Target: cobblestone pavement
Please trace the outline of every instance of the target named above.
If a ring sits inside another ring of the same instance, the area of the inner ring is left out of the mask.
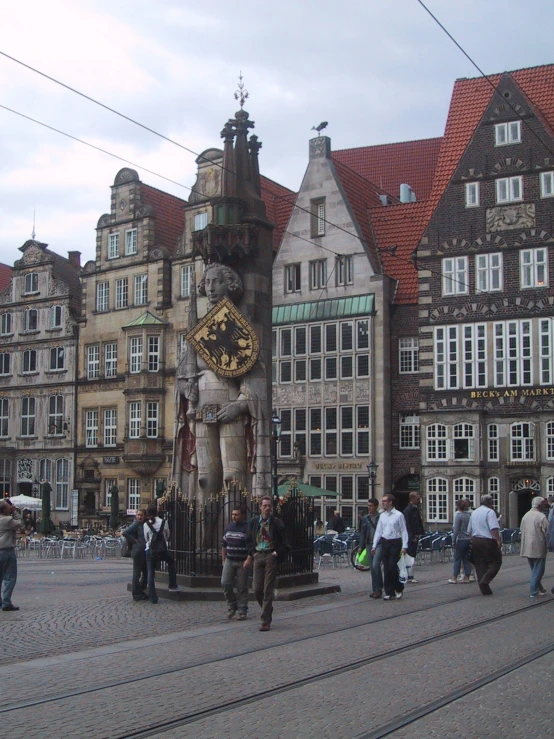
[[[170,739],[181,737],[307,738],[380,736],[379,732],[393,730],[396,719],[452,694],[478,679],[487,680],[500,667],[527,656],[552,641],[548,627],[554,606],[552,595],[533,601],[528,598],[528,568],[525,559],[506,557],[491,598],[481,597],[475,585],[447,585],[451,563],[417,567],[418,585],[407,586],[403,600],[393,603],[368,599],[369,576],[347,567],[320,571],[322,582],[340,582],[342,593],[276,604],[274,626],[268,634],[258,633],[258,606],[253,603],[246,623],[227,623],[225,603],[133,602],[125,589],[130,570],[128,561],[21,561],[14,599],[21,611],[1,614],[0,679],[2,686],[2,724],[9,739],[23,737],[79,737],[88,731],[94,738],[121,737],[194,714],[187,724],[149,734]],[[529,685],[548,685],[554,671],[551,653],[453,702],[449,703],[390,734],[397,737],[436,736],[493,737],[546,736],[547,707],[531,700]],[[553,566],[549,560],[545,582],[550,589]],[[226,706],[239,698],[253,702]],[[254,696],[267,690],[260,703]]]

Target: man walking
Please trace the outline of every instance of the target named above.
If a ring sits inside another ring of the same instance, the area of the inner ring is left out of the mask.
[[[260,631],[269,632],[272,620],[274,588],[277,572],[277,565],[285,560],[289,548],[286,537],[285,527],[282,521],[273,515],[273,504],[271,498],[265,496],[261,499],[260,514],[249,521],[247,538],[249,554],[244,563],[243,568],[249,567],[253,564],[253,584],[256,600],[262,609]]]
[[[531,570],[530,587],[530,597],[534,598],[538,595],[546,595],[546,590],[542,585],[542,577],[544,576],[547,548],[548,519],[543,511],[545,501],[543,497],[537,496],[532,499],[532,507],[523,517],[520,524],[521,534],[521,541],[520,556],[527,558]]]
[[[368,502],[368,514],[363,517],[361,521],[359,551],[366,550],[371,553],[375,533],[380,515],[378,512],[378,500],[372,497]],[[380,598],[382,594],[383,584],[383,580],[381,568],[381,546],[377,546],[374,554],[369,556],[372,584],[372,591],[369,597],[376,599]]]
[[[175,562],[168,548],[168,544],[170,536],[169,527],[166,520],[158,517],[156,504],[150,504],[146,511],[147,517],[143,527],[146,544],[147,578],[148,600],[153,604],[157,604],[159,600],[155,586],[155,573],[156,567],[162,561],[167,562],[168,570],[169,592],[178,592],[179,588],[177,584]]]
[[[222,542],[222,554],[223,568],[221,581],[228,607],[228,620],[232,620],[238,611],[237,620],[241,621],[246,620],[248,608],[248,580],[250,572],[250,566],[244,567],[248,555],[247,534],[248,526],[245,521],[242,509],[234,508],[231,515],[231,522],[226,526]],[[236,594],[233,585],[236,577],[237,592]]]
[[[148,596],[144,592],[147,586],[147,573],[146,554],[145,550],[146,542],[144,534],[144,524],[146,520],[146,511],[142,510],[137,510],[136,515],[136,520],[122,532],[122,536],[126,539],[129,547],[131,547],[131,555],[133,564],[132,587],[132,594],[133,600],[137,601],[148,600]]]
[[[387,494],[382,499],[382,506],[384,510],[380,515],[373,541],[371,552],[373,557],[380,543],[382,550],[382,558],[384,574],[384,587],[385,591],[384,600],[392,600],[402,598],[404,587],[399,578],[398,562],[400,555],[406,553],[408,545],[408,535],[404,515],[395,509],[395,497],[391,494]]]
[[[409,503],[403,511],[404,516],[408,533],[408,541],[407,554],[414,559],[414,565],[408,568],[408,583],[413,584],[420,582],[413,577],[413,567],[415,564],[419,540],[425,533],[420,507],[421,497],[418,492],[412,492],[409,496]]]
[[[16,514],[16,510],[9,500],[5,499],[0,502],[0,571],[1,593],[1,605],[2,611],[18,611],[19,607],[14,606],[11,600],[12,593],[16,583],[17,577],[17,562],[15,550],[16,537],[16,533],[21,527],[21,518]]]
[[[477,579],[481,593],[485,595],[492,595],[490,583],[498,573],[502,565],[501,542],[498,519],[492,507],[492,496],[484,494],[481,498],[481,505],[472,512],[468,528],[468,532],[471,538],[471,545]]]

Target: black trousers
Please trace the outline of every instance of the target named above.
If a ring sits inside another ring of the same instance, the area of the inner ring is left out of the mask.
[[[502,558],[501,549],[495,539],[479,537],[472,537],[471,542],[471,549],[475,567],[478,585],[488,585],[498,573],[502,564]]]
[[[147,586],[147,569],[146,556],[144,550],[132,556],[133,565],[132,588],[132,594],[134,598],[142,596]]]
[[[384,573],[384,588],[386,595],[394,596],[396,592],[402,592],[405,586],[400,582],[399,577],[398,560],[399,560],[402,547],[402,539],[387,539],[381,538],[379,543],[382,548],[382,561]]]

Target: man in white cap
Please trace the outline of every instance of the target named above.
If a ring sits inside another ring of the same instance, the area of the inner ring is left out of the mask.
[[[523,517],[520,524],[521,532],[521,543],[520,556],[527,558],[531,570],[530,585],[530,597],[534,598],[538,595],[546,595],[546,590],[542,585],[542,578],[544,574],[547,549],[547,540],[548,520],[542,509],[546,502],[544,498],[537,496],[532,499],[532,507]]]

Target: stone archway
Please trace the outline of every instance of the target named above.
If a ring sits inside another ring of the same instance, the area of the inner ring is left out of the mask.
[[[531,507],[533,498],[541,494],[541,489],[538,480],[530,477],[526,477],[520,479],[512,485],[512,488],[509,494],[509,522],[506,523],[511,528],[515,528],[519,527],[522,517]]]

